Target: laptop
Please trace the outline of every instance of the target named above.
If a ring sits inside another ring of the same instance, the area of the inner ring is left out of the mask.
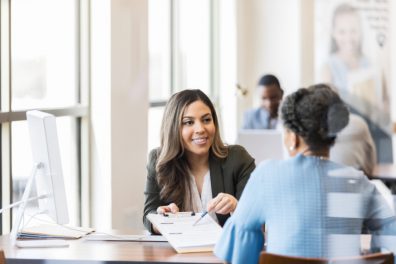
[[[238,131],[236,143],[243,146],[255,160],[255,163],[258,164],[264,160],[269,159],[273,159],[280,160],[286,158],[286,150],[283,145],[283,141],[282,132],[278,130],[262,129],[243,129]]]

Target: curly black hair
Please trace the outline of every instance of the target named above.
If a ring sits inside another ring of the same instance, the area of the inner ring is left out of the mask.
[[[349,122],[349,112],[347,107],[336,92],[331,89],[327,84],[317,84],[306,88],[301,88],[286,97],[281,107],[281,114],[284,126],[293,132],[302,137],[309,147],[310,151],[318,151],[333,145],[335,141],[337,133],[341,131]]]

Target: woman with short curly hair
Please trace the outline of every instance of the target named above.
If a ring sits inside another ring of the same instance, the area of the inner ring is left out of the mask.
[[[396,221],[394,212],[386,203],[376,189],[362,172],[329,160],[329,151],[335,140],[337,135],[348,123],[348,109],[337,94],[323,83],[306,88],[302,88],[286,97],[281,108],[281,114],[285,131],[284,144],[292,158],[280,161],[273,160],[260,164],[252,174],[239,201],[237,209],[224,226],[223,234],[215,249],[215,255],[233,264],[244,263],[258,263],[259,254],[264,244],[264,237],[261,228],[264,223],[268,231],[266,252],[284,255],[314,258],[329,258],[360,254],[360,235],[363,228],[373,235],[386,235],[385,240],[372,239],[381,242],[377,246],[391,246],[390,250],[395,250]],[[382,243],[389,240],[387,245]]]

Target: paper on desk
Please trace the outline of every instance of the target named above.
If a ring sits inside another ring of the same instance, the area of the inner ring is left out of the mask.
[[[18,238],[54,238],[77,239],[81,237],[94,231],[94,229],[90,228],[80,227],[76,227],[66,226],[54,224],[43,224],[35,226],[26,227],[18,233]]]
[[[85,237],[85,240],[90,241],[124,241],[128,242],[128,241],[149,242],[167,242],[166,238],[162,236],[152,235],[117,235],[109,234],[97,233],[93,233]]]
[[[196,225],[193,225],[196,220],[200,217],[199,213],[193,216],[173,217],[168,217],[158,214],[149,214],[147,217],[151,222],[161,233],[175,249],[178,253],[195,252],[200,252],[213,251],[214,246],[221,235],[222,229],[208,214]]]

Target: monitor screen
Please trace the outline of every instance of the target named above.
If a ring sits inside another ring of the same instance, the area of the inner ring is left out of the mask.
[[[238,131],[237,140],[237,144],[242,145],[249,153],[255,160],[256,164],[258,164],[263,161],[267,159],[283,159],[286,155],[286,151],[283,145],[282,132],[277,130],[261,129],[243,129]]]

